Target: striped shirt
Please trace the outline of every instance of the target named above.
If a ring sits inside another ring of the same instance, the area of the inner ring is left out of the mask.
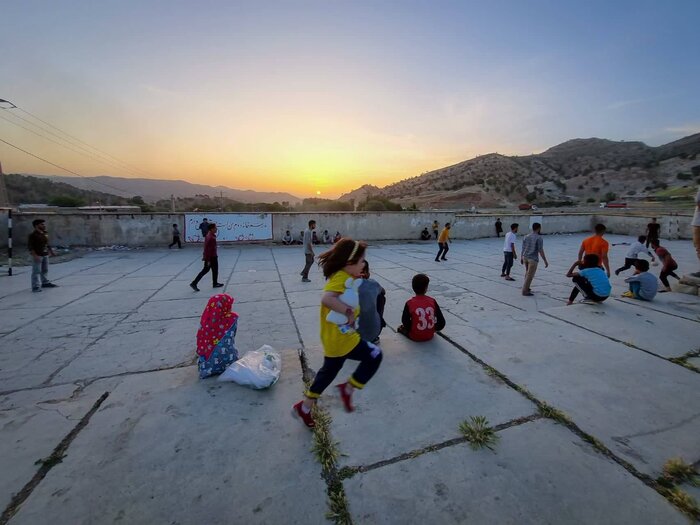
[[[543,240],[540,234],[533,232],[525,237],[522,244],[521,255],[523,258],[535,261],[539,261],[539,252],[543,250]]]

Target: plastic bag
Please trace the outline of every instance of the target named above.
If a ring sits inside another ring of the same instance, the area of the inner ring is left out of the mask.
[[[248,352],[240,359],[229,365],[227,369],[218,377],[218,381],[231,382],[257,389],[264,389],[269,387],[276,383],[279,378],[281,371],[281,355],[268,345],[264,345],[257,350]]]

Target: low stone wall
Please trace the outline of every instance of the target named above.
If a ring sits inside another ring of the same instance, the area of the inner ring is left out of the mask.
[[[437,220],[441,226],[446,222],[452,222],[451,239],[472,239],[494,236],[496,217],[500,217],[506,232],[511,223],[519,223],[521,235],[529,230],[531,221],[541,221],[543,234],[589,232],[595,223],[601,222],[607,225],[611,233],[634,235],[643,234],[651,217],[628,216],[620,214],[562,213],[545,214],[528,213],[489,215],[475,215],[441,211],[437,212],[352,212],[330,213],[273,213],[273,241],[280,242],[287,229],[297,238],[310,219],[316,220],[319,235],[326,229],[333,235],[338,230],[345,236],[369,241],[392,240],[417,240],[423,228],[427,226],[432,235],[432,221]],[[14,213],[13,218],[14,227],[13,236],[15,246],[20,248],[26,245],[27,238],[32,229],[31,222],[38,217],[46,219],[52,244],[66,246],[102,246],[115,245],[138,246],[163,246],[170,242],[172,224],[177,224],[184,233],[184,213],[126,214],[61,214]],[[691,238],[691,216],[659,216],[662,227],[662,238]],[[0,246],[7,247],[7,214],[0,214]],[[210,220],[216,221],[216,213],[208,213]]]
[[[653,216],[633,216],[618,214],[596,214],[596,221],[605,224],[610,233],[635,236],[641,235],[645,234],[648,222],[649,224]],[[675,215],[656,216],[657,221],[661,226],[660,233],[661,239],[692,239],[692,215]]]

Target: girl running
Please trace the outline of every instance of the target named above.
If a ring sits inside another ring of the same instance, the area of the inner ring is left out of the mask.
[[[348,325],[353,325],[360,312],[359,307],[354,309],[344,303],[338,298],[346,288],[345,283],[348,278],[358,278],[363,270],[366,247],[365,243],[346,238],[342,238],[328,251],[319,256],[319,264],[327,281],[321,298],[320,319],[320,334],[324,352],[324,361],[312,384],[305,393],[305,398],[293,406],[293,414],[301,419],[310,429],[316,425],[310,412],[317,400],[338,374],[347,359],[359,361],[359,365],[345,383],[337,385],[346,411],[353,412],[352,396],[354,389],[362,389],[377,371],[382,360],[382,353],[378,346],[362,340],[356,330],[342,333],[337,324],[327,321],[326,317],[331,310],[344,314],[348,318]]]

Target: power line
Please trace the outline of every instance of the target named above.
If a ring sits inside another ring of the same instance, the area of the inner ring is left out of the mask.
[[[66,149],[102,163],[112,168],[124,169],[119,166],[102,159],[90,153],[88,153],[75,149],[44,135],[4,117],[0,114],[0,119],[4,120],[29,132]]]
[[[80,150],[71,150],[77,153],[85,155],[88,155],[95,160],[97,160],[111,167],[126,171],[136,175],[143,175],[127,167],[118,164],[111,160],[93,152],[78,144],[76,144],[69,140],[27,119],[8,111],[8,114],[12,115],[12,117],[27,123],[71,145]],[[3,117],[0,117],[13,124],[53,142],[65,147],[62,143],[58,143],[34,131],[8,119]],[[0,108],[7,110],[13,108]]]
[[[84,178],[89,181],[106,187],[121,192],[125,191],[100,181],[91,179],[91,178],[59,165],[23,149],[0,138],[0,142],[12,147],[22,152],[46,163],[79,177]]]
[[[96,147],[91,145],[80,139],[71,135],[63,130],[43,120],[19,106],[15,106],[15,108],[48,126],[62,133],[72,139],[124,165],[128,169],[134,170],[148,176],[152,176],[152,175],[138,168],[132,166],[128,163]],[[12,108],[2,108],[5,109],[14,109]]]

